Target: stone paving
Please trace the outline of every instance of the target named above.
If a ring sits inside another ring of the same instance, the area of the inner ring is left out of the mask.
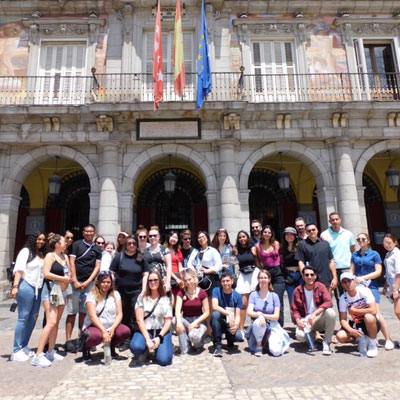
[[[333,356],[325,357],[319,352],[309,355],[304,352],[304,346],[293,340],[289,353],[277,359],[267,355],[259,358],[250,355],[244,342],[240,347],[229,355],[225,349],[223,359],[213,358],[211,343],[200,355],[175,356],[171,367],[163,367],[150,363],[140,366],[133,362],[129,351],[122,353],[123,360],[113,362],[109,368],[102,365],[102,353],[100,345],[92,361],[87,364],[82,361],[80,355],[68,355],[63,362],[57,363],[46,369],[33,368],[29,363],[8,362],[16,316],[8,311],[10,302],[0,303],[0,398],[7,400],[28,399],[33,400],[88,399],[194,399],[239,399],[243,400],[282,399],[399,399],[398,388],[400,381],[400,349],[387,352],[381,347],[377,359],[363,359],[359,357],[355,345],[336,346]],[[383,298],[382,311],[389,324],[394,339],[400,339],[400,322],[395,319],[391,305]],[[31,340],[32,348],[37,344],[40,332],[37,328]],[[59,342],[64,342],[64,331],[60,330]],[[292,324],[287,322],[288,331],[292,334],[294,329]]]

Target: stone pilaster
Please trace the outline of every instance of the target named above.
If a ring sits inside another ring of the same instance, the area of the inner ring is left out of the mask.
[[[323,187],[316,190],[317,197],[318,201],[319,211],[320,216],[321,232],[326,229],[329,227],[328,218],[329,213],[336,211],[336,192],[335,188],[331,187]]]
[[[360,226],[360,232],[355,232],[356,235],[361,232],[368,232],[368,226],[366,209],[364,196],[365,194],[365,187],[363,186],[358,186],[357,189],[357,193],[359,205]]]
[[[217,196],[217,192],[215,191],[206,191],[207,204],[208,212],[208,229],[210,236],[211,237],[212,237],[219,227],[219,218],[218,211]]]
[[[120,196],[120,206],[121,214],[120,218],[121,224],[121,228],[123,231],[132,232],[133,228],[133,209],[134,197],[133,193],[121,193]]]

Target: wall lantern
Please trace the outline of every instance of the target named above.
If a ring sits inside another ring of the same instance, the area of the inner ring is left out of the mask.
[[[61,178],[57,173],[58,161],[60,158],[59,156],[55,156],[56,160],[56,164],[55,173],[50,177],[48,181],[49,185],[49,195],[50,195],[54,196],[59,194],[61,186]]]
[[[281,190],[285,190],[289,189],[290,185],[290,174],[283,168],[282,163],[282,152],[279,152],[280,159],[280,163],[281,167],[279,172],[278,172],[277,176],[279,187]]]
[[[168,155],[169,159],[169,169],[168,173],[164,176],[164,189],[168,196],[170,196],[174,193],[175,189],[176,181],[176,175],[172,173],[171,168],[171,154]]]

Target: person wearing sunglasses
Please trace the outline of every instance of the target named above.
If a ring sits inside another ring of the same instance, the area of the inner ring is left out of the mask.
[[[145,291],[147,282],[147,278],[150,270],[147,261],[143,255],[138,249],[138,243],[137,236],[133,234],[127,237],[125,250],[115,256],[110,266],[110,271],[114,272],[116,276],[116,287],[121,296],[123,315],[122,323],[131,328],[132,332],[138,330],[134,316],[134,311],[136,302],[139,295]]]
[[[192,252],[194,251],[194,249],[191,244],[192,233],[188,228],[180,233],[181,243],[181,252],[183,257],[182,266],[183,264],[183,269],[186,270],[187,268],[188,261]]]
[[[357,236],[357,242],[361,248],[357,251],[353,252],[351,259],[351,265],[350,270],[351,274],[355,275],[353,282],[354,285],[362,285],[369,288],[373,294],[375,299],[377,312],[381,325],[382,334],[385,338],[385,350],[390,350],[394,349],[394,344],[390,336],[389,328],[383,316],[380,311],[380,300],[379,285],[377,279],[382,275],[382,261],[379,253],[370,248],[370,239],[368,233],[359,233]]]
[[[66,243],[66,254],[69,256],[71,254],[73,241],[74,241],[74,235],[71,231],[67,230],[66,230],[64,234],[64,236]]]
[[[145,249],[151,245],[148,242],[148,230],[143,227],[141,227],[136,230],[136,235],[138,239],[138,248],[143,254],[145,250]]]
[[[296,287],[293,293],[293,297],[292,301],[291,310],[292,319],[296,324],[296,339],[300,342],[306,342],[306,331],[309,330],[313,336],[316,331],[321,332],[325,332],[323,342],[323,347],[322,354],[328,356],[332,354],[330,346],[336,320],[336,314],[332,307],[333,305],[331,297],[326,287],[323,283],[317,281],[317,271],[311,266],[306,264],[302,271],[302,275],[304,283]]]
[[[328,242],[321,240],[318,236],[318,230],[316,225],[312,223],[306,225],[306,232],[308,236],[307,239],[299,241],[299,242],[296,254],[296,258],[298,261],[301,274],[307,262],[316,270],[318,276],[318,280],[323,283],[330,292],[336,288],[337,284],[337,275],[333,256],[331,248]]]
[[[255,247],[262,239],[262,225],[260,221],[256,219],[255,219],[251,221],[251,239]]]

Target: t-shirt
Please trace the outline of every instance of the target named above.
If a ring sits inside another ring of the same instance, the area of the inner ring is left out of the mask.
[[[142,290],[143,273],[151,271],[142,253],[138,252],[131,256],[127,255],[124,251],[115,256],[110,266],[110,270],[115,272],[117,276],[116,286],[121,293],[126,294],[136,294]]]
[[[332,251],[336,267],[336,269],[345,269],[350,268],[351,252],[350,246],[356,245],[353,234],[348,230],[341,227],[340,228],[339,232],[335,232],[329,227],[328,229],[321,233],[321,238],[329,243]]]
[[[307,315],[311,314],[317,309],[315,305],[314,298],[314,291],[312,290],[307,290],[304,286],[304,291],[306,299],[307,313]]]
[[[172,318],[172,309],[170,299],[166,296],[160,298],[154,310],[150,316],[144,320],[145,324],[147,330],[156,329],[162,329],[164,322],[164,318]],[[144,312],[144,316],[148,315],[151,311],[158,299],[152,299],[151,297],[147,297],[140,295],[136,302],[135,309],[141,308]]]
[[[80,282],[86,281],[91,275],[96,265],[96,260],[101,261],[102,253],[101,249],[93,243],[92,246],[83,240],[79,240],[74,242],[72,246],[72,251],[70,257],[75,258],[75,267],[77,280]]]
[[[398,247],[394,247],[394,249],[386,254],[384,261],[386,270],[386,280],[388,284],[390,293],[391,291],[392,293],[394,288],[396,277],[399,273],[400,275],[400,251]]]
[[[165,255],[170,253],[168,248],[160,244],[157,248],[152,251],[151,251],[149,247],[145,249],[143,253],[146,260],[149,265],[150,269],[156,269],[160,272],[163,277],[165,277],[167,272],[166,270]]]
[[[239,293],[234,290],[233,289],[231,294],[225,294],[223,291],[222,287],[217,287],[213,289],[212,294],[212,298],[218,299],[218,304],[220,307],[225,309],[227,307],[244,309],[243,304],[242,297]]]
[[[202,303],[205,298],[207,298],[207,293],[203,289],[199,289],[199,293],[195,298],[190,300],[181,289],[177,294],[182,300],[182,309],[183,317],[197,317],[203,315]]]
[[[276,307],[280,307],[280,303],[279,298],[277,294],[273,292],[269,292],[266,300],[263,300],[260,295],[259,291],[253,291],[249,297],[249,304],[254,304],[253,310],[256,312],[261,312],[265,314],[273,314]]]
[[[356,285],[356,296],[351,296],[346,292],[340,297],[339,302],[339,312],[345,312],[352,307],[361,309],[368,308],[368,304],[374,303],[375,299],[373,294],[370,289],[362,285]],[[361,320],[364,319],[361,317],[357,317]]]
[[[43,284],[43,259],[36,255],[32,260],[28,262],[29,255],[30,253],[28,248],[24,247],[18,254],[15,265],[13,270],[13,274],[20,270],[23,274],[23,279],[32,286],[36,288],[37,290],[41,288]]]
[[[85,302],[85,306],[88,302],[95,304],[96,308],[96,312],[97,316],[100,312],[102,314],[98,317],[104,328],[108,329],[112,326],[115,321],[117,313],[117,308],[116,306],[117,302],[121,301],[121,297],[118,291],[114,291],[114,296],[108,296],[106,301],[105,297],[101,302],[97,303],[94,296],[92,292],[89,293]],[[92,323],[87,313],[84,323],[84,327],[89,327]],[[104,309],[102,312],[100,311],[104,308]]]

